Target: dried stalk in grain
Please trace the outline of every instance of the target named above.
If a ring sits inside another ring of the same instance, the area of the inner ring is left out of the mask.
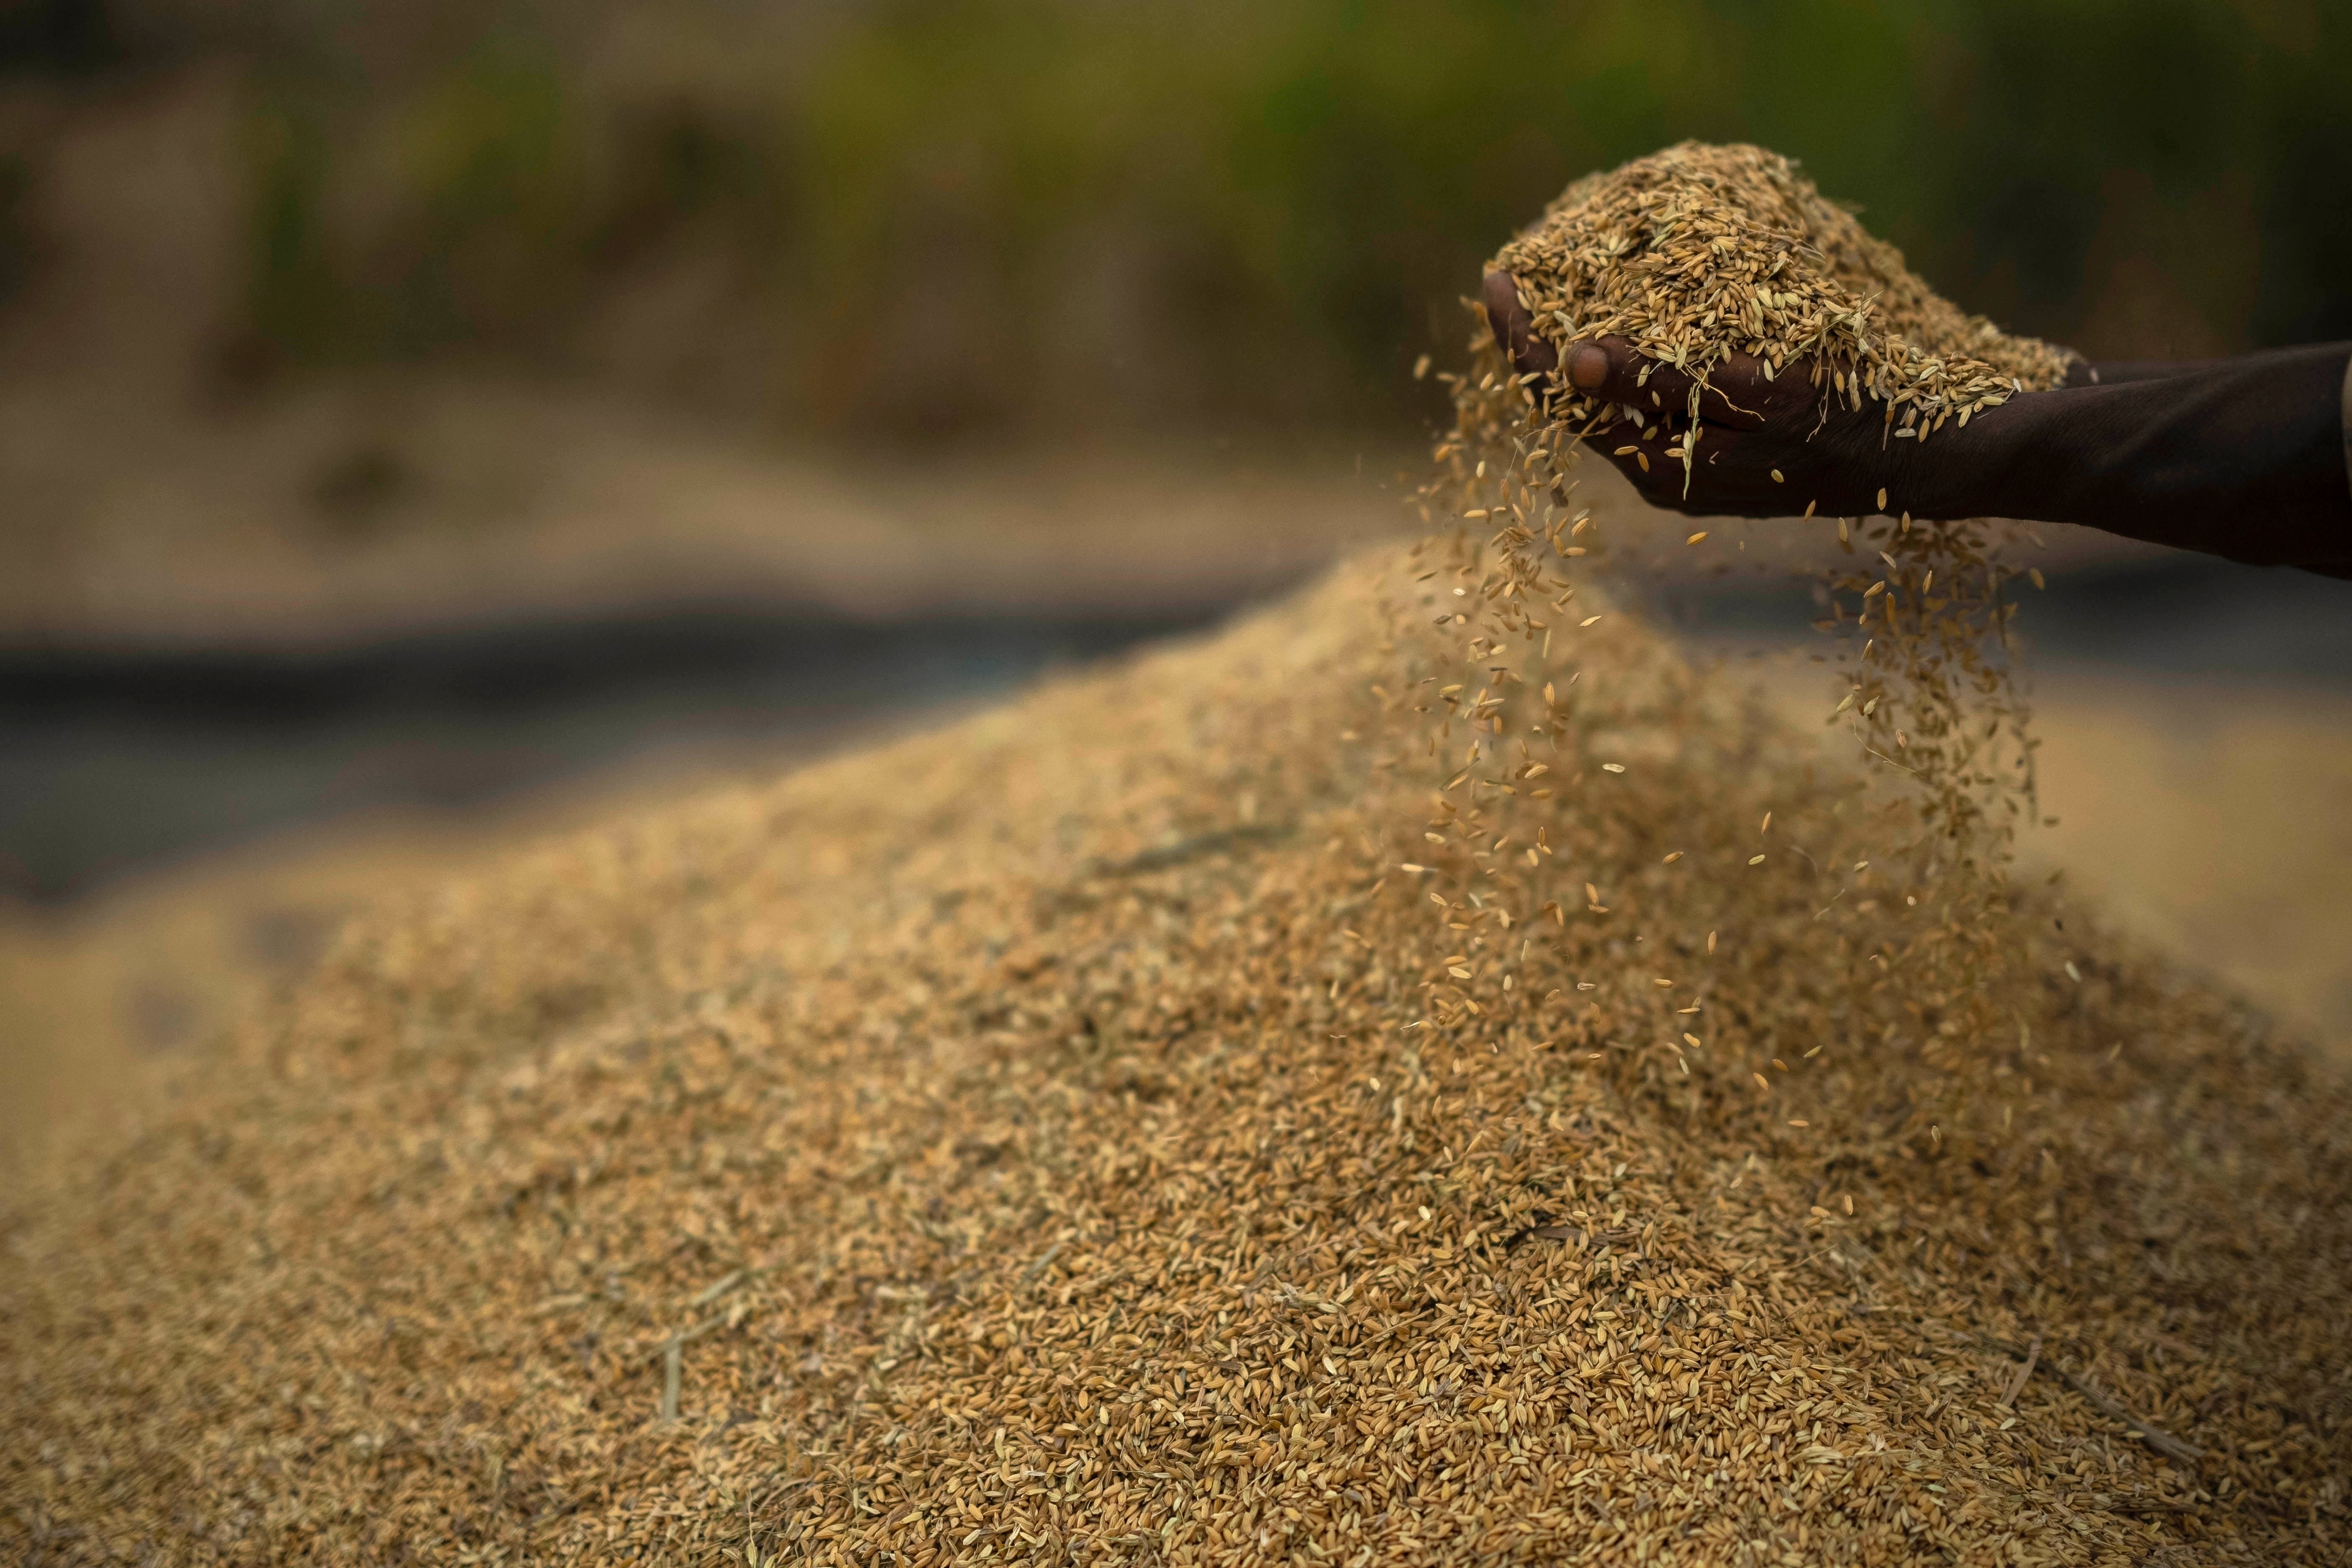
[[[2075,1391],[2102,1414],[2129,1428],[2153,1449],[2187,1463],[2202,1458],[2204,1451],[2138,1418],[2094,1384],[2053,1361],[2039,1361],[2040,1338],[2035,1336],[2031,1351],[2004,1341],[1988,1339],[1984,1342],[2011,1355],[2023,1358],[2024,1363],[2017,1381],[2020,1386],[2036,1369],[2053,1376]],[[2013,1394],[2002,1403],[2013,1403]]]

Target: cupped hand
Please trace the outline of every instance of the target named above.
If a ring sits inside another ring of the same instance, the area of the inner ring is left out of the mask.
[[[1519,373],[1542,377],[1535,385],[1549,394],[1569,391],[1612,405],[1584,438],[1656,506],[1687,514],[1769,517],[1807,514],[1857,515],[1909,509],[1928,517],[1930,499],[1946,487],[1932,482],[1920,442],[1895,437],[1883,405],[1865,399],[1857,409],[1837,395],[1811,359],[1792,360],[1773,372],[1752,356],[1737,353],[1707,373],[1697,400],[1697,439],[1687,447],[1695,379],[1672,364],[1643,356],[1624,337],[1607,336],[1559,348],[1538,336],[1508,271],[1486,274],[1484,302],[1496,340]]]

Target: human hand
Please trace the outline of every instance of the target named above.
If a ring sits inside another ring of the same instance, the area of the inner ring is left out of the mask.
[[[1537,386],[1578,395],[1612,405],[1585,443],[1608,458],[1651,504],[1688,514],[1773,517],[1810,513],[1857,516],[1906,510],[1924,518],[1973,515],[1953,480],[1966,470],[1944,459],[1958,432],[1949,426],[1932,444],[1899,431],[1887,406],[1864,398],[1857,406],[1840,396],[1812,359],[1790,361],[1775,373],[1751,356],[1738,353],[1709,372],[1697,399],[1698,428],[1692,445],[1692,377],[1673,365],[1640,355],[1628,339],[1613,336],[1572,343],[1563,353],[1536,334],[1509,272],[1486,274],[1484,302],[1496,342],[1519,373],[1542,375]]]
[[[1843,395],[1815,363],[1792,360],[1773,374],[1744,354],[1713,369],[1698,393],[1699,438],[1689,442],[1692,378],[1615,337],[1557,347],[1539,337],[1507,271],[1486,275],[1484,303],[1497,343],[1544,403],[1577,396],[1597,409],[1600,426],[1584,435],[1654,505],[1685,513],[1769,517],[1813,512],[1835,516],[1906,513],[1922,521],[2004,517],[2084,524],[2134,538],[2260,564],[2286,564],[2351,579],[2352,377],[2346,343],[2305,345],[2193,363],[2070,363],[2064,386],[2019,393],[1931,436],[1906,432],[1886,404]]]

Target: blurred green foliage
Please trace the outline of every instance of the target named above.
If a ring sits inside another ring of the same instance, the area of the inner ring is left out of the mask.
[[[2012,325],[2108,354],[2190,353],[2352,331],[2352,8],[2326,0],[1990,0],[1887,5],[1853,0],[1581,0],[1578,3],[1197,0],[1160,6],[939,0],[839,7],[782,26],[730,8],[615,6],[557,17],[512,7],[385,70],[325,39],[264,69],[253,121],[253,330],[295,363],[471,349],[526,354],[659,381],[816,428],[903,431],[1402,418],[1416,408],[1404,372],[1422,351],[1451,349],[1481,259],[1572,177],[1685,137],[1757,141],[1795,155],[1949,294]]]

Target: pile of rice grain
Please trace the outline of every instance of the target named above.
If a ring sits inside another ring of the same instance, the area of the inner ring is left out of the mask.
[[[1811,748],[1744,716],[1637,627],[1605,619],[1549,676],[1584,696],[1559,737],[1542,836],[1464,841],[1386,734],[1456,679],[1368,600],[1433,619],[1459,579],[1427,553],[1357,571],[1216,638],[1062,685],[953,730],[525,853],[371,927],[125,1135],[88,1142],[9,1201],[0,1318],[0,1536],[18,1561],[103,1562],[1195,1563],[2322,1561],[2344,1554],[2352,1101],[2341,1075],[2271,1039],[2242,1007],[2021,898],[2011,919],[2035,965],[2003,999],[2007,1139],[1932,1138],[1906,1121],[1910,1054],[1937,1016],[1880,957],[1901,913],[1832,910],[1794,855],[1748,867],[1759,829],[1823,854],[1867,830],[1867,780],[1823,774]]]
[[[1869,642],[1901,644],[1898,767],[1830,767],[1569,575],[1591,522],[1571,511],[1564,437],[1491,362],[1456,386],[1464,421],[1444,455],[1481,526],[1360,565],[1213,638],[1069,681],[947,731],[528,851],[351,934],[330,963],[183,1076],[131,1129],[72,1146],[0,1212],[0,1543],[41,1563],[1268,1563],[2344,1561],[2352,1457],[2352,1085],[2227,995],[2096,936],[2082,913],[2001,878],[2009,775],[1969,773],[1965,711],[1918,672],[1978,660],[1920,583]]]

